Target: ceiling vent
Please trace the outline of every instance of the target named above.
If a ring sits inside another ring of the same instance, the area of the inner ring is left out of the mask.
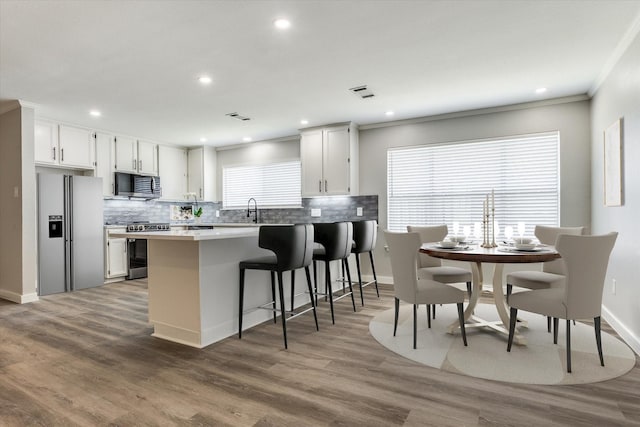
[[[375,96],[372,92],[366,85],[361,85],[363,86],[359,86],[351,88],[349,90],[356,95],[363,99],[367,99],[372,98]]]
[[[236,112],[232,112],[234,113],[229,113],[225,115],[241,121],[247,121],[252,120],[248,117],[246,117],[241,115]]]

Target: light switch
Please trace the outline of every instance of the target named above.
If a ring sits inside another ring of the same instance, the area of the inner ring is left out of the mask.
[[[311,217],[320,217],[321,215],[321,209],[317,208],[312,208],[311,211]]]
[[[359,216],[363,216],[363,208],[361,207],[357,207],[356,211],[356,215]]]
[[[19,198],[19,187],[15,186],[14,189],[14,198]]]

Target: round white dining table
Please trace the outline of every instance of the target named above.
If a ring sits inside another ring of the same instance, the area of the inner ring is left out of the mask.
[[[461,245],[452,249],[439,248],[437,243],[424,243],[419,251],[430,256],[442,259],[457,261],[465,261],[470,263],[472,274],[472,293],[469,299],[469,303],[464,314],[466,327],[485,327],[507,336],[509,331],[509,313],[503,289],[503,283],[502,279],[504,264],[513,263],[513,264],[545,262],[560,258],[560,254],[551,246],[540,246],[530,251],[523,251],[517,250],[511,246],[500,246],[493,248],[484,248],[479,245]],[[493,287],[493,298],[500,321],[488,321],[473,314],[482,294],[483,282],[482,263],[490,263],[495,264],[492,283]],[[526,345],[526,339],[516,331],[514,342],[520,345]],[[449,326],[449,332],[453,333],[460,328],[457,321]],[[526,322],[518,322],[520,326],[526,326]]]

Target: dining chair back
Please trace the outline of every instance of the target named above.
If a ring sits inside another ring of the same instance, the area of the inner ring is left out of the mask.
[[[558,236],[561,234],[574,235],[583,235],[585,227],[554,227],[538,225],[534,228],[534,234],[542,244],[555,246]],[[564,263],[562,259],[552,260],[543,264],[542,271],[557,274],[564,274]]]
[[[422,243],[442,241],[448,234],[448,226],[443,224],[444,225],[430,226],[407,226],[407,231],[411,233],[416,231],[419,235]],[[441,259],[420,253],[419,256],[418,268],[436,267],[442,265]]]

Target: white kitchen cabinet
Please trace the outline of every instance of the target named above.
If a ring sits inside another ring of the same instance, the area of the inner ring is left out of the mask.
[[[115,136],[115,171],[122,172],[156,176],[158,173],[158,157],[157,153],[158,145],[152,142],[140,140],[140,142],[134,138],[125,136]]]
[[[114,195],[114,166],[112,153],[114,148],[114,137],[113,135],[101,132],[95,132],[96,163],[94,176],[102,178],[103,182],[103,197],[109,197]]]
[[[211,201],[216,201],[216,153],[214,147],[203,147],[195,148],[188,150],[188,191],[196,194],[198,200]]]
[[[187,178],[188,171],[187,150],[179,147],[159,145],[158,151],[159,175],[161,179],[162,193],[162,199],[171,200],[183,200],[184,196],[188,189]]]
[[[67,168],[84,169],[93,169],[95,161],[95,152],[93,136],[93,132],[89,129],[59,124],[54,122],[37,120],[35,123],[34,136],[35,136],[34,159],[36,163]]]
[[[126,228],[110,228],[106,230],[105,237],[105,278],[108,279],[124,278],[128,273],[128,264],[127,239],[118,237],[110,237],[110,233],[122,233],[126,232]]]
[[[333,126],[303,130],[301,134],[302,193],[303,197],[334,195],[358,195],[358,129],[353,123]]]

